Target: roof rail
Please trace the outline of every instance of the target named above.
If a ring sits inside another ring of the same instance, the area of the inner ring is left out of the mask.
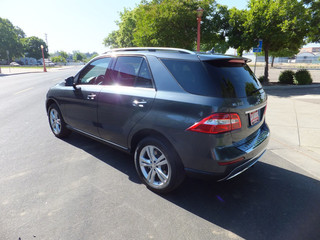
[[[162,51],[170,51],[178,53],[191,54],[196,54],[193,52],[185,49],[175,48],[157,47],[133,47],[131,48],[121,48],[111,49],[104,54],[114,52],[131,51],[147,51],[151,52]]]

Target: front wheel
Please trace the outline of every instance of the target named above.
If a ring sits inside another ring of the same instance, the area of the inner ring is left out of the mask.
[[[55,104],[51,104],[48,110],[48,118],[51,129],[54,135],[59,138],[63,138],[68,136],[71,132],[70,130],[66,128],[66,125],[62,117],[62,115],[57,105]]]
[[[149,137],[142,140],[138,145],[135,151],[135,164],[136,170],[140,178],[147,187],[151,190],[158,193],[167,193],[173,190],[181,184],[184,178],[184,171],[183,166],[180,159],[178,155],[171,145],[167,141]]]

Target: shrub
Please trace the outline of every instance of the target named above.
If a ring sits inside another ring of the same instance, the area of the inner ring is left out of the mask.
[[[261,77],[258,77],[259,82],[262,83],[264,82],[264,76],[259,76]]]
[[[294,82],[294,75],[295,75],[293,71],[289,70],[284,70],[286,71],[281,72],[279,76],[279,79],[278,79],[281,84],[293,84]]]
[[[303,85],[312,84],[312,80],[313,81],[310,74],[308,70],[305,69],[302,69],[298,70],[295,74],[295,80],[298,85]]]

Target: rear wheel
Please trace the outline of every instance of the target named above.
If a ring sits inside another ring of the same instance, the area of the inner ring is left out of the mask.
[[[149,137],[142,140],[138,145],[135,151],[135,166],[137,171],[140,178],[147,187],[151,190],[158,193],[165,193],[169,192],[173,190],[181,184],[184,178],[184,171],[183,166],[179,157],[176,152],[167,141],[156,138]]]
[[[51,104],[48,110],[48,118],[51,129],[54,135],[59,138],[63,138],[69,136],[71,132],[70,130],[66,128],[66,125],[63,119],[60,111],[57,105],[55,104]]]

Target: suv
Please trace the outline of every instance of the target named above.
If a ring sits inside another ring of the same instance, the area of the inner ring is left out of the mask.
[[[269,130],[265,120],[267,97],[259,82],[246,63],[248,59],[231,56],[194,53],[185,49],[163,48],[128,48],[113,50],[92,60],[75,75],[51,88],[47,93],[46,106],[50,126],[54,135],[59,138],[67,137],[72,130],[134,155],[134,160],[137,173],[144,184],[154,192],[163,193],[171,191],[181,184],[186,173],[193,173],[214,176],[218,181],[231,179],[255,164],[265,151],[269,138]]]

